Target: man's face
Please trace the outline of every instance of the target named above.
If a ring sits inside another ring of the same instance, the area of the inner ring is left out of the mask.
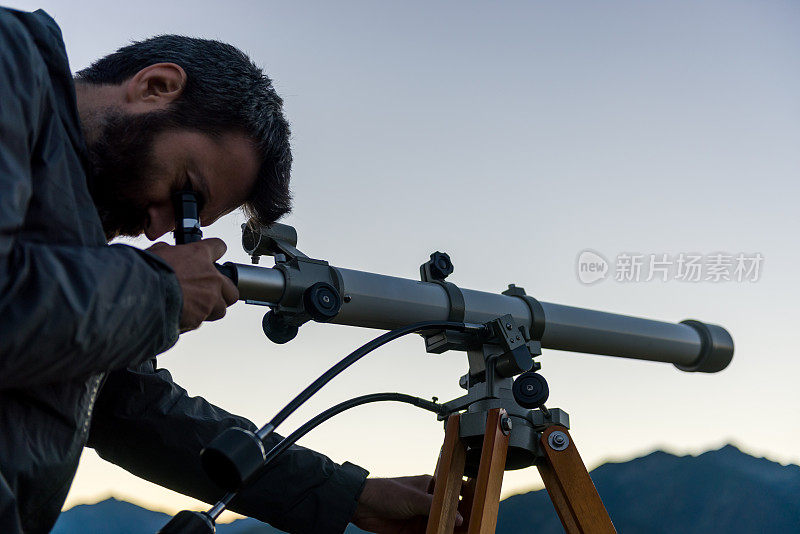
[[[175,217],[171,194],[189,186],[200,196],[203,207],[200,216],[202,226],[206,226],[243,204],[255,182],[258,169],[258,157],[255,147],[245,136],[237,133],[226,133],[217,137],[191,130],[173,128],[165,112],[132,115],[109,110],[103,120],[103,127],[98,139],[89,146],[92,169],[92,195],[102,221],[107,239],[145,234],[148,239],[155,240],[174,229]]]

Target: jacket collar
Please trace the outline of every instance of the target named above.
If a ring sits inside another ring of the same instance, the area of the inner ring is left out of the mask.
[[[40,53],[48,69],[57,103],[54,107],[72,144],[79,156],[87,177],[91,176],[86,143],[80,125],[74,81],[70,68],[61,31],[55,21],[45,11],[40,9],[32,13],[20,13],[17,19],[25,25]]]

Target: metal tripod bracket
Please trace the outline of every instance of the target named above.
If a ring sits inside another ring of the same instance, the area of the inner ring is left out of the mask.
[[[437,251],[430,255],[429,261],[420,265],[420,277],[423,282],[435,283],[443,288],[448,298],[448,321],[457,322],[464,322],[466,308],[463,294],[458,286],[445,280],[455,270],[449,254]],[[444,330],[437,333],[423,335],[428,353],[440,354],[449,350],[465,350],[476,342],[473,338],[460,332],[449,330]]]

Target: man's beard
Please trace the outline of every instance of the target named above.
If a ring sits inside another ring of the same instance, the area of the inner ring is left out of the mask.
[[[146,198],[147,189],[157,181],[152,175],[150,162],[154,137],[168,127],[171,121],[168,112],[155,112],[133,115],[111,109],[104,113],[98,136],[88,147],[91,169],[90,192],[100,217],[107,241],[119,236],[140,236],[148,225],[147,205],[142,199]]]

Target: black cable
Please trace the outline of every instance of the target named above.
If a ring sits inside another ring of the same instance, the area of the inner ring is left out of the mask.
[[[406,394],[385,392],[369,394],[353,398],[340,403],[320,413],[283,439],[267,453],[261,466],[242,487],[246,486],[249,480],[253,480],[263,473],[271,462],[306,434],[327,420],[347,410],[367,403],[391,401],[411,404],[428,411],[440,414],[444,414],[444,406],[435,402]],[[237,492],[229,492],[210,510],[209,515],[214,521],[236,495]]]
[[[374,402],[391,401],[411,404],[428,411],[439,414],[443,413],[443,405],[428,400],[413,396],[399,393],[374,393],[352,398],[322,412],[300,427],[272,448],[265,457],[264,465],[267,464],[306,434],[317,426],[338,414],[351,408],[365,404]]]
[[[298,408],[332,379],[363,357],[374,350],[389,342],[411,333],[419,333],[427,330],[440,331],[444,329],[474,334],[481,342],[483,337],[491,335],[491,331],[488,325],[447,321],[424,321],[397,328],[375,338],[352,352],[329,369],[307,387],[274,416],[270,421],[255,433],[255,437],[263,442],[276,428]],[[348,408],[368,402],[375,402],[381,400],[392,400],[411,403],[432,411],[437,412],[436,404],[426,400],[401,394],[374,394],[380,397],[362,396],[340,404],[322,413],[298,430],[306,428],[304,432],[296,436],[295,440],[318,424]],[[208,513],[209,517],[216,518],[235,495],[235,491],[225,495]],[[262,473],[267,462],[263,461],[255,473]],[[288,446],[292,444],[285,438],[276,447],[286,442]],[[271,462],[274,457],[271,450],[267,455]],[[398,395],[385,399],[384,395]]]
[[[355,350],[332,367],[306,388],[291,401],[275,416],[265,425],[258,430],[256,434],[262,441],[270,434],[292,413],[326,384],[341,372],[367,354],[387,343],[405,335],[431,329],[436,330],[446,329],[464,332],[472,332],[479,335],[487,333],[487,326],[480,324],[461,323],[446,321],[425,321],[411,324],[388,332],[374,339]]]

